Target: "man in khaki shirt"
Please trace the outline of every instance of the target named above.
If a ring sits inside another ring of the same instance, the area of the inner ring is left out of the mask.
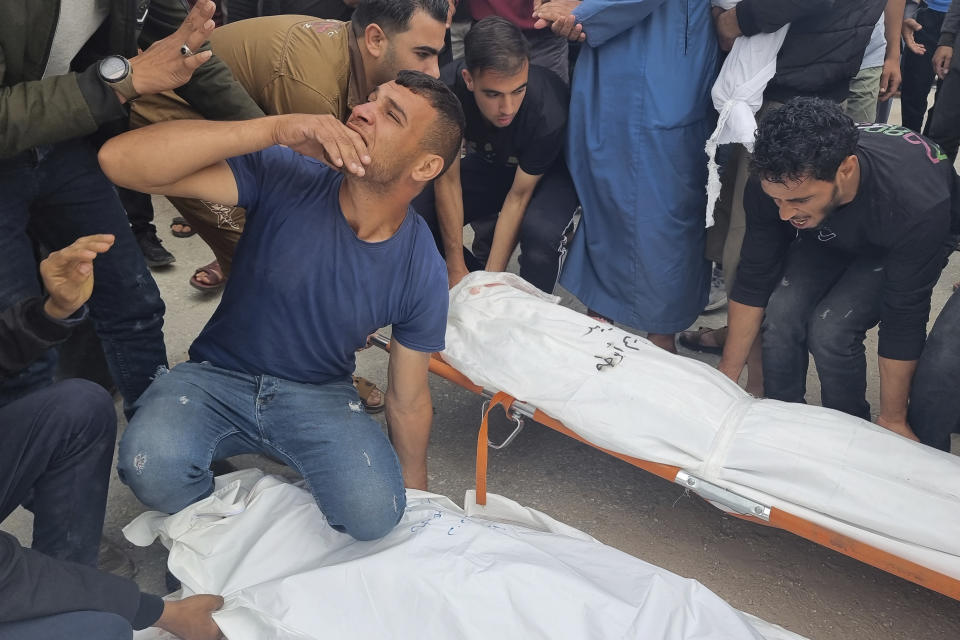
[[[344,122],[354,105],[365,102],[372,88],[394,79],[400,70],[415,70],[439,78],[438,53],[444,46],[448,0],[361,0],[350,23],[300,16],[268,16],[236,22],[216,29],[210,39],[211,47],[267,115],[298,113],[331,114]],[[233,252],[244,226],[243,209],[185,199],[170,198],[178,210],[214,251],[217,262],[199,269],[190,282],[200,288],[219,287],[229,272]],[[131,122],[134,127],[174,119],[203,119],[174,93],[146,97],[134,104]]]

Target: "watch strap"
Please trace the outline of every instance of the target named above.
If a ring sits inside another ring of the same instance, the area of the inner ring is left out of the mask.
[[[135,100],[140,97],[133,85],[133,70],[131,66],[129,73],[122,79],[109,85],[129,102]]]

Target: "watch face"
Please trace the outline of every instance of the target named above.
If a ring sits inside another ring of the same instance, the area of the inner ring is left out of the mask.
[[[110,56],[103,59],[99,64],[99,73],[102,78],[109,82],[116,82],[123,79],[127,73],[127,63],[124,58],[117,56]]]

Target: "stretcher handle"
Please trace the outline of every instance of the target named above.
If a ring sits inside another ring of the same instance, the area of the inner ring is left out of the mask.
[[[486,487],[488,455],[488,423],[490,411],[497,406],[503,406],[505,412],[509,415],[514,398],[503,392],[497,392],[490,401],[483,414],[477,442],[476,475],[475,481],[476,489],[476,504],[485,506],[487,502],[487,492]],[[511,438],[518,432],[518,428]]]

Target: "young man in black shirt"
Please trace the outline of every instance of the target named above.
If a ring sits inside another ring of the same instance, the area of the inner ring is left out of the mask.
[[[813,98],[797,98],[766,116],[759,129],[744,199],[747,222],[745,239],[729,308],[730,328],[719,369],[737,381],[752,343],[762,329],[764,388],[766,397],[803,403],[809,351],[814,357],[821,383],[822,405],[870,420],[870,408],[865,398],[866,370],[863,341],[865,332],[879,322],[880,410],[876,423],[902,435],[916,439],[907,421],[907,402],[911,382],[924,342],[932,290],[955,243],[953,234],[960,228],[960,188],[955,170],[936,144],[905,128],[878,124],[855,125],[835,103]]]
[[[441,77],[462,102],[466,120],[467,155],[412,202],[415,209],[426,219],[446,260],[451,287],[469,272],[485,266],[463,247],[463,226],[468,222],[498,217],[485,269],[489,271],[504,271],[518,240],[521,246],[520,275],[544,291],[551,292],[557,280],[565,243],[565,234],[577,205],[576,194],[561,154],[564,139],[569,97],[565,85],[553,72],[529,64],[529,47],[519,28],[501,17],[488,17],[476,23],[465,38],[465,59],[442,68]]]

